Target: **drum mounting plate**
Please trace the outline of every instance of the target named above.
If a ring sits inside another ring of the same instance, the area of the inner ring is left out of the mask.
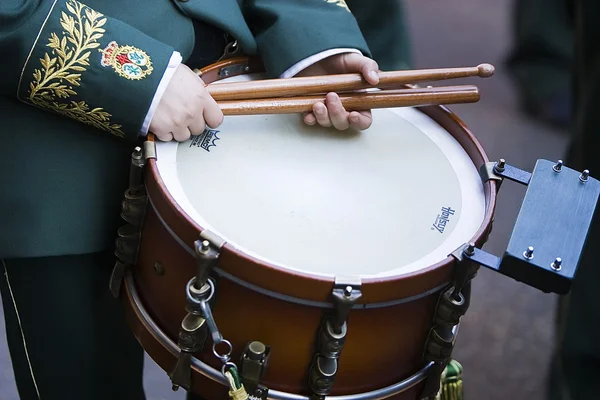
[[[545,160],[538,160],[532,173],[505,164],[503,160],[499,163],[489,163],[480,168],[483,180],[506,178],[528,186],[526,193],[506,250],[502,259],[478,249],[473,254],[466,257],[482,265],[547,293],[567,294],[569,292],[584,250],[588,233],[594,217],[600,192],[600,181],[590,177],[588,170],[581,173],[569,168],[562,166],[562,162],[556,163]]]

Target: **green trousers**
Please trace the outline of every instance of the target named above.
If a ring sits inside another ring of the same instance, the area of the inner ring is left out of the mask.
[[[1,265],[0,290],[4,310],[7,338],[18,390],[21,400],[63,400],[67,399],[104,400],[143,400],[143,351],[127,327],[119,303],[109,294],[108,285],[114,258],[108,253],[32,259],[2,260]]]

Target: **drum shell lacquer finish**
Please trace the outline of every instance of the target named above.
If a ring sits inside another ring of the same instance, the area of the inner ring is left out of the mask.
[[[346,343],[342,353],[332,395],[351,394],[375,390],[403,380],[423,367],[423,347],[432,324],[435,307],[441,288],[452,279],[453,259],[449,257],[440,263],[406,275],[376,279],[363,279],[359,304],[369,305],[392,302],[396,305],[352,310],[349,317]],[[333,310],[277,299],[250,289],[219,275],[216,279],[216,301],[212,312],[223,336],[233,344],[233,361],[237,362],[246,343],[256,339],[271,347],[269,365],[262,383],[272,389],[310,396],[307,384],[309,366],[314,355],[317,336],[322,317]],[[154,160],[150,159],[147,166],[146,185],[149,199],[137,263],[132,272],[133,281],[141,302],[156,325],[176,343],[181,320],[185,315],[185,284],[195,275],[196,263],[190,251],[202,228],[181,210],[166,190]],[[248,257],[226,243],[219,259],[219,268],[239,280],[268,291],[310,302],[330,303],[333,280],[282,269]],[[457,139],[477,167],[488,161],[484,151],[463,123],[444,107],[422,107],[424,112]],[[139,315],[131,305],[131,296],[125,296],[129,319],[135,335],[152,358],[169,373],[174,366],[177,358],[164,348],[148,326],[141,323]],[[480,248],[490,231],[496,196],[496,183],[490,182],[484,185],[486,204],[485,218],[479,230],[472,239]],[[208,399],[226,398],[226,388],[195,372],[192,391]],[[195,356],[218,370],[222,366],[212,352],[210,336],[203,352]],[[422,386],[418,386],[396,397],[400,399],[416,399]],[[207,75],[209,82],[212,69]]]

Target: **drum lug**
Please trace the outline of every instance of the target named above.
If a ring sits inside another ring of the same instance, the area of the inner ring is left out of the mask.
[[[130,170],[129,181],[129,192],[132,192],[133,195],[140,194],[144,194],[143,181],[143,170],[145,162],[143,152],[141,147],[135,147],[132,153],[131,158]]]
[[[196,264],[197,268],[196,273],[196,278],[194,285],[197,289],[201,289],[206,284],[213,267],[215,266],[218,261],[221,247],[226,243],[219,237],[210,231],[205,229],[200,235],[200,240],[195,241],[194,244],[196,259]]]
[[[248,394],[258,399],[262,399],[266,400],[268,396],[268,388],[260,384],[262,378],[266,369],[271,348],[258,341],[251,341],[253,342],[248,342],[242,355],[241,362],[240,374],[242,378],[244,386],[248,392]]]
[[[479,263],[473,261],[470,257],[474,254],[477,249],[474,243],[471,243],[461,246],[450,255],[455,258],[457,262],[454,274],[452,285],[455,289],[455,293],[452,294],[457,295],[471,280],[475,278],[480,267]]]
[[[190,313],[188,313],[182,322],[180,327],[178,345],[180,352],[177,362],[173,370],[169,375],[172,383],[172,387],[173,391],[177,391],[181,387],[187,391],[191,391],[191,379],[192,375],[191,364],[191,358],[193,354],[202,350],[205,344],[207,337],[206,320],[200,316]]]
[[[134,225],[128,224],[120,227],[117,232],[118,234],[115,244],[115,254],[125,265],[131,265],[135,263],[137,254],[137,251],[141,235],[138,229]]]
[[[129,188],[125,191],[123,201],[121,207],[121,218],[127,223],[118,229],[114,253],[117,259],[110,278],[109,287],[112,294],[115,298],[119,298],[120,288],[125,272],[128,268],[136,263],[141,237],[141,227],[143,223],[146,211],[147,201],[147,197],[143,180],[143,170],[145,163],[143,153],[141,147],[136,147],[132,153],[129,176]]]
[[[359,278],[349,277],[336,277],[332,294],[334,305],[334,313],[325,317],[322,322],[318,333],[317,346],[317,351],[314,357],[309,370],[309,386],[317,398],[322,398],[328,395],[333,387],[338,369],[338,362],[344,346],[347,332],[347,322],[350,311],[358,299],[362,296],[361,287],[362,283]]]
[[[336,277],[334,287],[332,294],[335,307],[335,312],[333,318],[334,330],[339,333],[346,322],[349,314],[356,301],[362,296],[361,289],[362,281],[357,277]]]
[[[466,313],[470,304],[471,280],[475,277],[479,266],[468,257],[476,251],[474,242],[461,247],[451,254],[457,261],[452,283],[441,293],[436,306],[433,324],[426,341],[424,351],[424,362],[434,362],[433,366],[428,372],[425,386],[421,394],[421,398],[429,398],[434,396],[439,392],[441,383],[440,378],[446,366],[450,362],[458,331],[460,320]]]

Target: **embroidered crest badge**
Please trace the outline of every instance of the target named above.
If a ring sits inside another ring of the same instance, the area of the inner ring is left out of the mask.
[[[151,74],[153,70],[151,59],[145,52],[135,47],[127,45],[125,46],[119,46],[117,42],[111,41],[106,48],[98,50],[102,53],[101,65],[105,67],[112,67],[118,75],[131,80],[139,80]]]

